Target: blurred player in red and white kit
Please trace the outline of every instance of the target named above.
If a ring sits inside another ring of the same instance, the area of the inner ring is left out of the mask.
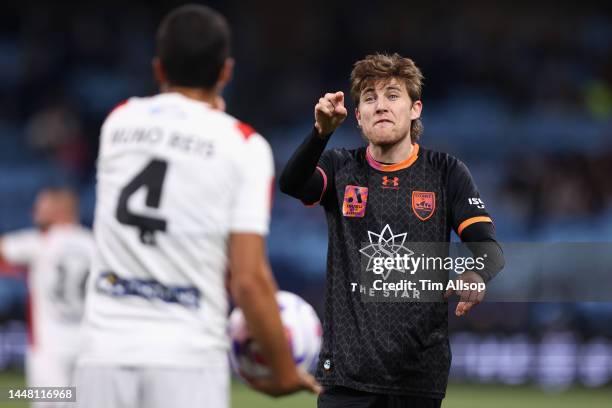
[[[303,389],[318,391],[318,385],[311,376],[296,369],[285,337],[275,297],[276,285],[265,256],[265,237],[268,233],[273,179],[273,157],[267,141],[250,127],[225,113],[220,93],[230,79],[234,62],[229,56],[230,30],[223,16],[205,6],[187,5],[168,13],[158,29],[153,69],[161,92],[153,97],[131,98],[111,112],[102,127],[98,161],[97,196],[94,231],[98,249],[89,283],[81,355],[77,370],[77,405],[88,408],[139,407],[229,407],[228,337],[226,329],[228,308],[227,279],[233,300],[244,311],[248,324],[274,374],[268,380],[254,380],[251,385],[267,394],[280,395]]]
[[[77,356],[78,340],[78,332],[82,315],[86,280],[94,250],[94,242],[91,231],[80,225],[78,221],[78,199],[70,189],[45,189],[39,193],[34,208],[34,221],[37,228],[21,230],[0,237],[0,258],[7,263],[29,267],[28,280],[30,303],[30,340],[26,356],[26,369],[27,385],[36,387],[70,386]],[[51,407],[50,403],[39,403],[47,407]]]

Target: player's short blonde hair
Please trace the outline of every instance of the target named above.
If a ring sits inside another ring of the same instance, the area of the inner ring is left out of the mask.
[[[366,87],[381,80],[385,81],[395,78],[403,82],[405,85],[409,96],[413,102],[421,99],[421,95],[424,78],[420,70],[411,59],[402,57],[396,53],[390,55],[377,53],[369,55],[355,63],[350,77],[351,89],[351,95],[356,106],[358,107],[361,93]],[[423,126],[420,119],[416,119],[411,121],[411,141],[416,143],[423,131]]]

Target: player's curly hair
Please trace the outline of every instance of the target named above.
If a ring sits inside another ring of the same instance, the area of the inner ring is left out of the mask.
[[[411,59],[403,57],[396,53],[390,55],[378,53],[369,55],[355,63],[350,77],[351,89],[351,95],[356,106],[358,106],[360,97],[362,90],[374,82],[396,78],[404,82],[409,96],[413,102],[421,99],[421,96],[424,77],[419,69]],[[411,139],[413,143],[419,139],[423,131],[423,126],[420,119],[416,119],[411,121]]]

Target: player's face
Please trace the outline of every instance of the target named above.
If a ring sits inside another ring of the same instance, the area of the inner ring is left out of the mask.
[[[359,104],[356,110],[356,117],[366,139],[374,145],[392,145],[400,142],[410,135],[410,126],[412,121],[420,116],[422,106],[420,101],[412,101],[403,82],[393,78],[392,79],[379,81],[372,85],[367,87],[361,92]]]

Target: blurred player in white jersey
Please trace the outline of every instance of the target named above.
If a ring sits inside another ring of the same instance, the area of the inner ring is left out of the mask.
[[[250,328],[274,373],[270,380],[252,383],[258,390],[277,396],[303,389],[319,390],[314,378],[296,369],[284,334],[275,297],[276,286],[265,256],[265,237],[268,233],[273,179],[273,159],[269,145],[263,137],[222,110],[221,91],[231,77],[234,62],[229,56],[230,29],[222,16],[208,7],[189,5],[178,8],[164,18],[156,36],[157,55],[152,65],[161,93],[151,97],[130,99],[110,113],[102,128],[98,161],[96,209],[94,231],[98,250],[90,277],[81,356],[77,373],[77,398],[79,406],[91,408],[229,407],[229,371],[226,353],[229,347],[226,329],[228,308],[227,281],[234,302],[244,310]]]
[[[30,324],[29,343],[26,356],[26,369],[27,385],[36,387],[67,386],[72,385],[72,376],[77,357],[78,343],[78,331],[83,311],[86,278],[94,250],[94,242],[91,231],[78,224],[78,201],[76,195],[69,189],[47,189],[39,192],[34,208],[34,220],[37,227],[7,234],[0,238],[0,257],[6,263],[29,266],[28,281],[30,304]],[[53,407],[52,403],[38,403],[46,407]]]

